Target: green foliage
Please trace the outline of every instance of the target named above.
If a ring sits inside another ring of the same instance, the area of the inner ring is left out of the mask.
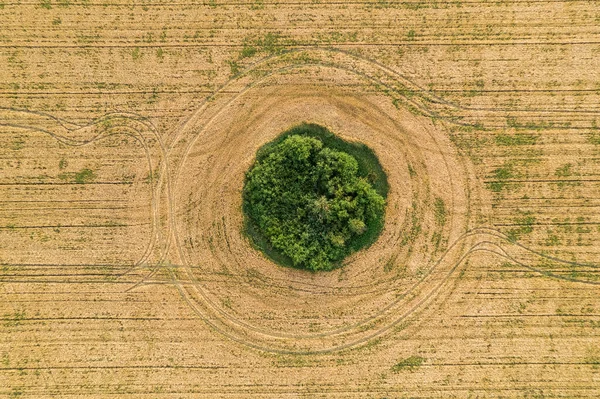
[[[303,123],[283,133],[274,141],[264,146],[261,150],[265,150],[270,146],[275,145],[281,142],[291,135],[299,135],[316,138],[322,141],[324,147],[347,153],[355,158],[358,163],[358,176],[365,177],[377,192],[386,199],[389,189],[387,177],[381,166],[377,157],[370,148],[361,143],[353,143],[342,140],[324,127],[314,124],[309,124]]]
[[[418,368],[424,363],[426,359],[422,357],[418,356],[411,356],[399,362],[392,367],[392,371],[397,372],[404,370],[408,370],[412,371]]]
[[[243,195],[247,232],[259,248],[266,249],[267,254],[280,263],[312,270],[330,270],[349,253],[373,242],[381,230],[387,189],[387,181],[378,181],[381,189],[383,182],[385,189],[380,194],[374,186],[378,176],[369,169],[371,159],[359,161],[356,157],[335,147],[344,144],[355,152],[366,152],[366,147],[343,142],[321,126],[305,124],[290,130],[258,151],[256,161],[247,174]]]

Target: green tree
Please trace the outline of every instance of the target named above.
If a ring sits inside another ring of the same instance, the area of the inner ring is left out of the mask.
[[[255,230],[264,237],[270,246],[291,260],[293,265],[315,271],[330,270],[354,249],[348,244],[355,238],[365,233],[369,225],[380,223],[383,217],[385,202],[384,198],[378,194],[365,177],[358,176],[359,165],[356,159],[347,153],[326,147],[319,138],[298,135],[290,135],[280,142],[259,151],[256,162],[247,174],[243,195],[245,211]]]

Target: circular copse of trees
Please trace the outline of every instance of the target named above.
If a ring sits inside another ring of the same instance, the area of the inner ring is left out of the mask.
[[[373,243],[382,230],[388,185],[386,177],[374,153],[366,145],[344,141],[321,126],[312,124],[302,124],[283,133],[278,138],[259,149],[254,163],[247,173],[243,193],[246,232],[253,243],[269,257],[279,264],[317,271],[331,270],[341,264],[344,257]]]

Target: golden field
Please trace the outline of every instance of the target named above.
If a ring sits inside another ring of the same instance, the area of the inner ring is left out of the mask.
[[[595,1],[300,1],[108,2],[64,0],[0,2],[0,398],[598,398],[600,391],[600,7]],[[277,266],[254,248],[242,232],[241,193],[244,177],[258,148],[301,121],[321,124],[345,139],[364,142],[377,154],[390,182],[384,230],[376,244],[349,257],[343,267],[323,274]]]

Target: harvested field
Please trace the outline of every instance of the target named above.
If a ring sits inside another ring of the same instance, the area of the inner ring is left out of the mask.
[[[0,397],[13,398],[296,398],[597,398],[600,392],[600,6],[590,1],[441,2],[371,1],[358,2],[286,1],[141,3],[45,0],[30,2],[0,2],[0,274]],[[389,189],[384,230],[373,245],[350,256],[339,269],[318,273],[277,266],[253,247],[243,231],[242,186],[257,149],[302,121],[322,125],[346,140],[362,142],[374,151],[387,174]]]

